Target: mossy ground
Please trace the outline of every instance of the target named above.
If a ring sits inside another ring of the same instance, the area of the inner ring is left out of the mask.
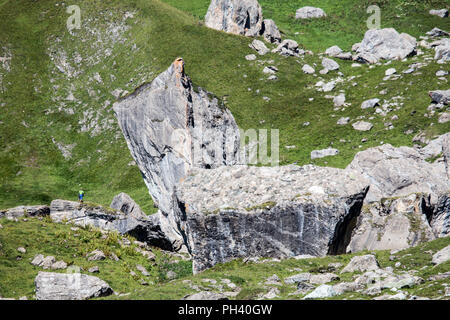
[[[220,284],[222,279],[228,279],[242,289],[235,299],[255,299],[258,294],[267,292],[263,282],[275,273],[280,279],[302,272],[320,273],[330,271],[328,264],[338,262],[343,265],[335,273],[340,274],[340,280],[330,284],[351,280],[356,273],[338,273],[355,255],[370,253],[366,252],[300,260],[290,259],[274,262],[257,263],[251,262],[245,263],[240,259],[221,264],[194,276],[190,260],[173,263],[174,258],[156,249],[152,250],[156,257],[154,262],[149,261],[136,251],[134,243],[129,247],[123,247],[117,242],[121,237],[114,233],[103,235],[100,231],[89,228],[81,228],[75,231],[71,230],[71,225],[53,223],[46,219],[28,218],[26,222],[21,217],[17,223],[3,218],[0,222],[2,226],[0,230],[0,296],[10,298],[26,296],[30,299],[34,296],[34,279],[39,271],[45,271],[30,264],[36,254],[52,255],[58,260],[63,260],[72,266],[82,267],[82,273],[90,274],[86,271],[91,267],[98,266],[101,271],[94,275],[106,281],[119,294],[127,294],[110,296],[104,299],[178,299],[195,292],[185,280],[190,280],[191,284],[205,290],[214,290],[202,279],[214,279]],[[432,254],[450,244],[450,238],[442,238],[396,253],[396,260],[390,261],[390,251],[373,251],[381,267],[393,267],[395,272],[417,270],[416,275],[426,280],[433,275],[450,271],[450,261],[435,267],[431,263]],[[422,284],[409,289],[402,289],[410,294],[435,299],[443,296],[444,284],[449,284],[447,280],[426,281]],[[108,258],[102,261],[87,261],[86,254],[96,249],[102,250],[108,257],[112,252],[119,257],[119,262]],[[301,299],[304,295],[288,295],[296,291],[295,285],[279,285],[280,293],[278,299]],[[372,297],[356,293],[347,293],[332,299],[371,299]],[[137,264],[144,266],[151,275],[147,277],[141,275],[136,269]],[[170,269],[177,274],[176,280],[168,280],[165,276]],[[17,247],[24,247],[27,251],[24,255],[17,251]],[[395,262],[401,262],[401,267],[395,267]],[[141,285],[142,280],[146,281],[149,285]],[[132,269],[136,276],[129,274]],[[388,289],[381,294],[389,293]]]

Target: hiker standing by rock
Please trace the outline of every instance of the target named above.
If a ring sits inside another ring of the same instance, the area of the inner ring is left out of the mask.
[[[83,203],[84,194],[85,194],[83,190],[81,188],[78,194],[78,199],[80,203]]]

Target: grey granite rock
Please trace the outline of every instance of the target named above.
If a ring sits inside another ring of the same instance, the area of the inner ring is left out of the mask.
[[[78,273],[59,273],[39,272],[35,279],[36,293],[36,300],[84,300],[96,297],[101,297],[111,295],[113,292],[109,285],[99,278]]]
[[[268,42],[277,44],[281,42],[281,34],[278,28],[273,20],[269,19],[264,19],[263,22],[262,26],[261,33],[264,39]]]
[[[50,210],[49,206],[43,205],[40,205],[36,206],[19,206],[17,207],[4,210],[0,210],[0,218],[7,217],[11,217],[16,218],[25,216],[29,216],[33,217],[38,216],[47,216],[50,214]]]
[[[367,31],[361,44],[357,50],[358,55],[353,59],[369,63],[375,63],[382,59],[387,60],[400,60],[416,53],[416,48],[417,46],[416,39],[405,33],[399,34],[394,28],[387,28],[385,29],[372,29]]]
[[[188,246],[193,258],[193,267],[195,274],[218,263],[241,257],[256,257],[262,255],[275,258],[292,257],[304,254],[319,256],[343,252],[348,244],[349,224],[358,216],[367,188],[367,181],[356,179],[352,172],[338,169],[309,166],[300,167],[292,166],[268,168],[235,166],[218,168],[214,170],[194,169],[177,189],[177,200],[179,204],[179,213]]]
[[[257,0],[212,0],[205,17],[205,25],[210,28],[227,32],[239,35],[252,36],[257,36],[261,31],[263,20],[261,7]]]

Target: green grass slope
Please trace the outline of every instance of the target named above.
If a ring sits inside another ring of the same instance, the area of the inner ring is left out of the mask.
[[[299,272],[309,272],[315,274],[331,271],[339,275],[340,279],[330,284],[352,281],[353,277],[359,273],[339,273],[353,256],[371,253],[367,252],[301,260],[289,259],[276,262],[269,259],[262,263],[246,262],[240,259],[219,265],[193,276],[191,261],[185,261],[154,248],[155,261],[149,261],[136,251],[136,245],[124,246],[118,241],[123,239],[115,233],[103,234],[98,230],[90,228],[75,229],[70,225],[52,223],[49,219],[23,218],[13,221],[2,218],[0,232],[0,297],[17,299],[26,296],[29,300],[34,298],[34,280],[39,271],[48,271],[30,264],[36,254],[51,255],[57,260],[63,260],[70,266],[79,266],[83,274],[90,274],[87,270],[94,266],[99,266],[99,273],[92,274],[108,283],[117,294],[101,299],[180,299],[199,290],[218,291],[217,285],[223,285],[222,291],[234,291],[238,294],[230,299],[256,299],[258,295],[265,294],[273,287],[264,284],[267,278],[275,274],[282,280]],[[417,270],[415,275],[424,279],[423,283],[402,290],[409,294],[433,299],[444,298],[445,285],[448,285],[448,279],[428,280],[431,276],[446,272],[450,269],[450,261],[437,266],[431,264],[432,255],[446,246],[450,245],[450,237],[443,238],[395,253],[395,259],[391,260],[389,251],[374,251],[381,268],[392,267],[397,274],[407,271]],[[301,299],[304,295],[294,294],[297,286],[281,283],[278,287],[280,292],[277,299]],[[87,261],[86,254],[97,249],[102,250],[108,258],[101,261]],[[332,299],[372,299],[372,296],[349,292]],[[145,267],[150,275],[145,277],[135,268],[138,264]],[[340,263],[341,267],[334,271],[330,269],[330,263]],[[168,280],[167,275],[169,270],[177,273],[174,279]],[[223,279],[229,279],[237,288],[227,286]],[[18,252],[19,246],[27,249],[25,254]],[[112,253],[119,257],[118,262],[109,257]],[[385,289],[379,295],[395,293]],[[52,272],[66,272],[65,269]],[[399,261],[401,266],[394,266]],[[210,280],[216,280],[215,285]]]
[[[313,1],[261,1],[265,17],[274,19],[288,38],[296,39],[303,47],[314,51],[314,55],[298,59],[282,57],[271,53],[250,63],[243,58],[253,52],[248,46],[252,39],[227,34],[206,28],[201,21],[210,1],[152,0],[107,1],[81,0],[70,3],[81,8],[81,28],[68,32],[66,22],[70,15],[66,13],[67,3],[60,1],[15,1],[1,0],[0,5],[0,109],[0,207],[47,203],[56,198],[74,199],[80,186],[86,191],[86,199],[107,206],[116,193],[128,192],[147,213],[156,212],[138,169],[132,160],[113,113],[112,106],[119,94],[126,94],[166,69],[176,57],[182,56],[186,62],[187,72],[196,84],[225,99],[241,128],[272,128],[280,130],[280,163],[314,164],[345,167],[357,152],[384,142],[396,145],[411,145],[411,138],[420,131],[425,131],[431,136],[449,131],[449,124],[437,124],[438,113],[429,119],[423,116],[430,102],[426,92],[433,89],[448,89],[448,84],[435,76],[436,71],[447,67],[431,62],[417,73],[406,75],[395,81],[382,81],[386,68],[395,67],[400,73],[414,62],[422,62],[433,55],[433,50],[425,50],[425,55],[371,69],[367,66],[352,69],[350,61],[339,61],[344,79],[331,94],[336,95],[341,90],[345,91],[350,106],[342,110],[333,110],[333,102],[313,88],[318,80],[329,81],[337,76],[334,72],[324,76],[306,75],[300,70],[304,63],[320,65],[319,52],[334,44],[346,49],[363,38],[365,21],[365,8],[372,1],[314,1],[314,5],[324,7],[330,18],[309,22],[296,22],[293,16],[297,8]],[[428,15],[428,8],[445,6],[445,1],[382,1],[382,27],[392,26],[416,36],[423,35],[434,26],[449,30],[448,21]],[[397,96],[402,96],[403,107],[395,113],[399,117],[393,130],[386,130],[384,125],[394,113],[384,118],[358,108],[362,101],[376,96],[385,88],[389,94],[379,97],[390,101]],[[374,129],[365,133],[355,131],[349,126],[337,126],[336,121],[342,116],[348,116],[355,120],[360,116],[373,117]],[[311,161],[310,151],[332,146],[340,150],[339,156]],[[277,81],[268,81],[262,72],[264,65],[275,65],[279,69]],[[284,148],[295,144],[295,149]],[[267,103],[262,97],[270,97]]]

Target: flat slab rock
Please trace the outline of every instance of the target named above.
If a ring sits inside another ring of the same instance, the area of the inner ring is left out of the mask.
[[[36,293],[36,300],[84,300],[96,297],[101,297],[110,295],[114,292],[106,282],[96,277],[78,273],[61,273],[39,272],[35,279]]]
[[[262,255],[275,258],[293,257],[303,254],[322,256],[344,251],[348,241],[346,237],[348,222],[359,214],[367,189],[368,182],[364,183],[364,179],[357,180],[352,176],[352,172],[339,169],[310,166],[299,167],[292,165],[283,167],[269,168],[238,166],[220,168],[212,170],[194,169],[177,189],[177,198],[180,208],[181,229],[185,230],[187,243],[193,257],[193,270],[197,273],[218,263],[225,262],[238,257],[256,257]]]

